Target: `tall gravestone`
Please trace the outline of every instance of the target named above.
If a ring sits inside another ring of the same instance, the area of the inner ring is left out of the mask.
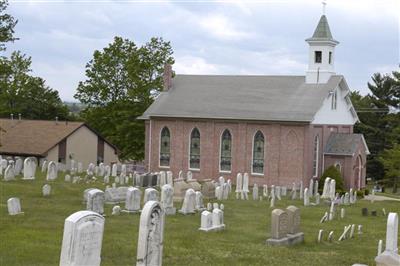
[[[24,161],[23,175],[23,179],[26,180],[31,180],[35,179],[36,165],[36,159],[32,157],[27,157]]]
[[[16,157],[15,165],[14,169],[15,171],[15,175],[19,175],[21,173],[23,165],[23,162],[21,158],[20,157]]]
[[[192,189],[188,189],[185,193],[185,195],[183,203],[181,209],[180,208],[179,212],[185,215],[188,214],[194,214],[195,212],[195,205],[196,201],[195,197],[195,191]]]
[[[176,214],[176,209],[173,205],[173,198],[174,192],[173,188],[170,184],[166,184],[162,186],[161,193],[161,204],[164,209],[166,215],[172,215]]]
[[[52,181],[56,179],[57,177],[57,166],[55,162],[51,161],[48,164],[47,170],[47,174],[46,178],[48,181]]]
[[[101,262],[101,251],[105,219],[100,214],[90,211],[79,211],[69,216],[65,221],[60,260],[60,266],[81,266],[85,265],[98,266]]]
[[[104,205],[105,197],[104,192],[98,189],[92,189],[88,191],[87,196],[87,210],[88,210],[101,214],[105,213],[104,212]]]
[[[14,168],[12,164],[9,164],[5,170],[4,175],[4,180],[6,181],[10,181],[15,180],[15,173]]]
[[[393,213],[389,213],[387,220],[386,238],[386,242],[385,251],[378,255],[375,260],[377,266],[385,266],[400,265],[400,256],[398,253],[398,242],[397,244],[398,236],[398,226],[399,222],[398,215],[399,214],[391,212]]]
[[[243,182],[243,186],[242,191],[241,198],[245,200],[248,200],[249,186],[249,177],[248,173],[244,173]]]
[[[134,187],[130,187],[127,189],[125,205],[125,210],[122,210],[122,212],[132,213],[136,213],[140,211],[141,195],[142,193],[140,189]]]
[[[239,173],[237,174],[236,185],[236,191],[235,189],[236,195],[236,197],[238,200],[242,192],[242,186],[243,178],[241,173]]]
[[[148,201],[158,201],[158,191],[156,189],[152,188],[147,188],[146,190],[145,188],[144,197],[144,204]]]
[[[164,225],[164,212],[162,207],[160,203],[156,201],[148,201],[145,205],[142,211],[140,218],[140,222],[138,242],[137,253],[137,259],[136,266],[161,266],[162,264],[163,245]]]

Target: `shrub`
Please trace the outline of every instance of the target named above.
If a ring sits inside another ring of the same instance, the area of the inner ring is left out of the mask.
[[[365,188],[364,193],[364,195],[369,195],[369,189],[367,188]]]
[[[345,192],[344,191],[344,188],[343,179],[340,172],[336,167],[332,165],[326,169],[320,179],[319,184],[319,189],[321,189],[322,191],[325,181],[325,179],[328,177],[335,180],[336,184],[336,192],[341,193]]]
[[[359,198],[363,198],[365,194],[365,190],[358,190],[356,193],[357,197]]]

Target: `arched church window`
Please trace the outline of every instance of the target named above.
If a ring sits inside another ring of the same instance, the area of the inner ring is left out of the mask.
[[[161,132],[160,143],[160,166],[169,166],[170,164],[170,132],[168,128],[166,127],[164,127]]]
[[[220,171],[231,171],[231,162],[232,158],[231,154],[232,148],[232,137],[230,132],[227,128],[221,136],[220,158]]]
[[[314,151],[313,168],[313,177],[317,177],[318,176],[318,172],[319,154],[319,137],[317,134],[314,139]]]
[[[254,134],[253,146],[253,150],[252,169],[252,173],[259,174],[263,174],[264,172],[264,136],[261,131],[257,131],[255,135]]]
[[[200,169],[200,133],[198,129],[196,128],[194,128],[191,133],[190,138],[190,147],[189,164],[189,168],[192,169]]]

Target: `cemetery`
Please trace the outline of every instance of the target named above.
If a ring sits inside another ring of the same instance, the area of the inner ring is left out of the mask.
[[[49,162],[43,172],[39,166],[32,175],[28,157],[24,168],[11,178],[2,171],[1,192],[1,231],[2,247],[0,254],[2,265],[224,265],[351,265],[355,264],[374,265],[396,265],[399,258],[397,247],[398,234],[397,230],[400,205],[399,201],[374,201],[363,199],[351,190],[342,196],[335,193],[335,182],[328,180],[321,191],[314,183],[306,187],[300,182],[289,188],[282,186],[249,186],[246,172],[232,179],[217,178],[213,181],[198,182],[195,189],[187,185],[193,182],[191,174],[164,172],[145,175],[126,173],[123,166],[115,167],[115,176],[103,165],[108,171],[91,170],[92,166],[80,173],[76,170],[58,170],[56,163]],[[184,184],[186,190],[173,193]],[[207,190],[209,195],[202,195],[203,185]],[[231,183],[233,179],[241,186],[236,187]],[[34,178],[25,179],[26,173]]]

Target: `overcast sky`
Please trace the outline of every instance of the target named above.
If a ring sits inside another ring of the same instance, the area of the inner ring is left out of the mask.
[[[146,42],[153,36],[160,36],[171,42],[176,62],[173,67],[177,74],[260,74],[264,75],[283,74],[303,75],[307,67],[308,53],[308,45],[304,40],[311,36],[322,13],[321,0],[263,1],[139,1],[41,0],[37,1],[9,0],[10,4],[8,10],[19,21],[16,27],[16,36],[21,39],[8,46],[8,52],[19,50],[32,57],[34,74],[45,79],[48,85],[58,90],[63,100],[72,101],[78,82],[85,79],[85,65],[92,57],[94,50],[105,48],[117,36],[128,38],[140,45]],[[337,73],[344,75],[352,90],[359,90],[364,94],[368,93],[367,83],[374,72],[389,72],[398,68],[399,60],[399,19],[400,1],[392,0],[327,0],[326,13],[333,37],[340,42],[336,49],[335,67]]]

